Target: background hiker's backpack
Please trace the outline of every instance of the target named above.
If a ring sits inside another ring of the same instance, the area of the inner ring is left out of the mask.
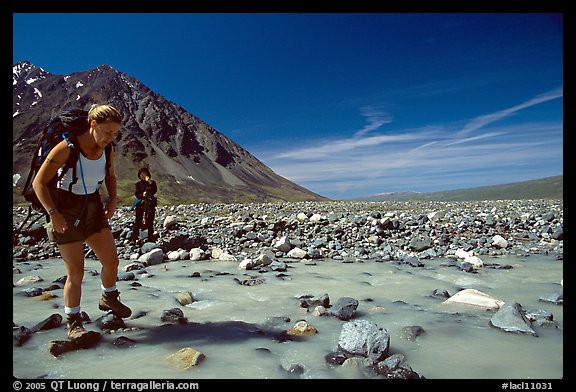
[[[70,189],[78,179],[76,171],[76,163],[78,159],[80,151],[77,146],[77,136],[86,132],[89,130],[88,119],[88,112],[80,109],[73,109],[61,113],[51,118],[49,122],[42,131],[34,155],[32,159],[29,173],[22,193],[24,197],[31,205],[35,209],[41,212],[45,213],[44,208],[38,199],[32,185],[35,176],[50,151],[59,143],[63,140],[66,140],[71,148],[70,155],[65,164],[62,171],[51,179],[48,184],[50,188],[55,188],[57,184],[71,167],[73,171],[72,181],[70,185]],[[105,152],[106,156],[106,168],[109,164],[109,157],[112,146],[111,142],[106,148]]]

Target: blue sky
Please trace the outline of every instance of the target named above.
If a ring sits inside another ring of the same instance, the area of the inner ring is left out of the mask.
[[[412,191],[425,192],[499,184],[563,174],[563,15],[542,13],[423,13],[225,13],[219,14],[187,13],[51,14],[15,13],[13,17],[13,62],[27,60],[49,72],[63,75],[107,64],[141,81],[148,87],[197,116],[253,154],[275,172],[315,192],[335,200],[385,192]]]

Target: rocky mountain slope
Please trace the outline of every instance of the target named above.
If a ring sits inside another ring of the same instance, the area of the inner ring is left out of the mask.
[[[94,103],[108,103],[116,107],[123,115],[122,128],[115,140],[117,147],[117,158],[115,166],[118,179],[118,194],[123,205],[133,202],[133,184],[137,181],[136,172],[142,166],[149,166],[159,187],[159,202],[165,204],[203,202],[263,202],[286,201],[318,201],[327,199],[281,177],[239,145],[181,107],[156,93],[136,79],[105,64],[90,70],[64,75],[52,74],[28,62],[13,64],[13,172],[23,176],[18,185],[22,186],[28,173],[30,159],[36,144],[38,133],[51,116],[62,110],[75,107],[88,109]],[[14,187],[14,203],[21,202],[19,187]]]

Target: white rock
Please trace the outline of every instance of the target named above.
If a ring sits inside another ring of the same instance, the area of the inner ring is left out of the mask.
[[[307,253],[306,251],[297,247],[295,247],[287,253],[287,257],[293,258],[302,259],[306,257]]]
[[[235,256],[225,252],[223,252],[218,258],[218,260],[223,261],[237,261],[237,259]]]
[[[313,222],[315,223],[319,222],[322,218],[322,216],[320,214],[316,213],[312,215],[309,220],[311,221],[309,222]]]
[[[34,276],[30,276],[24,277],[19,280],[15,283],[16,286],[20,286],[32,283],[36,283],[44,281],[43,280],[40,276],[36,275],[32,275]]]
[[[251,270],[255,265],[254,261],[251,259],[247,258],[243,260],[239,263],[238,269],[243,270]]]
[[[496,247],[497,248],[506,248],[508,245],[508,241],[503,238],[503,237],[499,235],[495,235],[492,240],[492,246]]]
[[[177,225],[177,217],[173,215],[168,215],[164,220],[163,225],[164,229],[170,229]]]
[[[261,254],[254,260],[257,266],[258,265],[262,265],[266,266],[271,264],[273,260],[268,256],[265,254]]]
[[[458,292],[443,302],[444,304],[457,303],[477,306],[486,308],[491,309],[498,309],[505,303],[502,301],[494,298],[485,293],[479,291],[475,289],[465,289]]]
[[[180,256],[180,252],[178,251],[169,251],[167,255],[168,260],[172,261],[176,261],[179,260]]]
[[[214,259],[219,259],[219,258],[223,253],[224,252],[221,248],[217,247],[213,248],[212,247],[211,253],[211,257]]]
[[[472,264],[472,266],[476,268],[480,268],[483,267],[483,261],[477,256],[469,256],[471,257],[466,257],[464,260],[464,262],[468,262],[468,263]]]
[[[189,259],[193,261],[196,261],[201,260],[204,255],[204,251],[200,248],[192,248],[189,253]]]
[[[283,236],[273,244],[273,247],[277,249],[282,252],[286,252],[290,251],[291,247],[291,245],[288,236]]]
[[[460,248],[455,252],[455,256],[462,259],[465,259],[474,255],[472,250],[471,250],[467,252],[465,251],[461,248]]]

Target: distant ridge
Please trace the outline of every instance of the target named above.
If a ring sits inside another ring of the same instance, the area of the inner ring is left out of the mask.
[[[366,196],[353,199],[359,201],[385,201],[394,200],[399,201],[403,200],[428,201],[469,201],[492,200],[513,200],[536,199],[563,199],[563,175],[548,177],[533,180],[496,185],[436,192],[390,192]]]

